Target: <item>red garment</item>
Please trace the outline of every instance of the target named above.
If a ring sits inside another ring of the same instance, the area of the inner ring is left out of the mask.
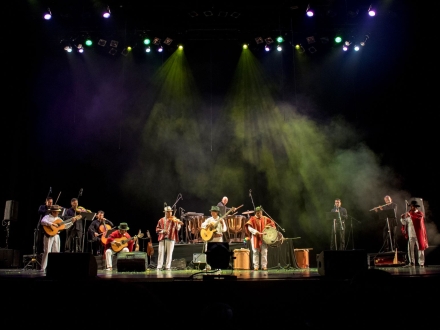
[[[415,230],[419,246],[419,250],[424,250],[428,248],[429,247],[428,242],[428,240],[425,226],[424,221],[424,216],[423,212],[417,210],[417,212],[413,211],[409,211],[410,216]]]
[[[119,230],[116,230],[112,232],[107,239],[105,249],[106,250],[110,248],[111,250],[111,242],[113,242],[116,238],[120,238],[124,237],[128,239],[132,238],[131,237],[128,233],[128,232],[123,233],[125,234],[121,234]],[[132,240],[131,240],[127,242],[127,247],[131,253],[133,250],[134,241]]]
[[[269,218],[265,216],[261,216],[259,222],[257,217],[256,216],[252,216],[245,224],[245,230],[246,236],[251,237],[253,241],[253,245],[256,249],[260,249],[262,242],[263,244],[262,236],[260,236],[252,235],[249,230],[248,227],[249,226],[262,233],[266,226],[274,227],[275,228],[276,227],[274,221]]]
[[[177,223],[171,220],[165,219],[165,217],[164,217],[160,219],[159,220],[156,227],[156,232],[158,236],[158,241],[160,241],[166,238],[173,240],[176,242],[179,242],[178,229],[179,231],[178,225]],[[165,230],[163,229],[168,230],[168,234],[160,233],[160,231]]]

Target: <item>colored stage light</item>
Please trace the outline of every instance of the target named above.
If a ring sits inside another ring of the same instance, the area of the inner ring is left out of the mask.
[[[50,8],[48,8],[46,12],[45,12],[43,16],[45,20],[50,20],[52,18],[52,14]]]

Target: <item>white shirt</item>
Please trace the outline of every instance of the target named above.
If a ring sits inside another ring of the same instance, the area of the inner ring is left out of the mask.
[[[207,218],[201,225],[201,228],[207,228],[209,224],[215,223],[215,222],[219,221],[219,222],[217,225],[216,229],[215,227],[217,233],[225,232],[227,231],[227,227],[226,226],[225,221],[222,222],[218,220],[221,218],[219,217],[218,216],[215,220],[213,217],[209,217],[211,218]]]
[[[59,219],[59,220],[63,221],[59,216],[55,217],[51,214],[49,214],[45,216],[41,219],[41,224],[44,225],[48,226],[52,225],[55,221]],[[70,220],[69,222],[65,224],[65,229],[66,229],[70,228],[73,224],[72,220],[71,222]]]
[[[411,217],[406,217],[408,218],[401,218],[400,220],[402,224],[407,225],[407,229],[408,237],[411,238],[416,238],[417,236],[414,227]]]

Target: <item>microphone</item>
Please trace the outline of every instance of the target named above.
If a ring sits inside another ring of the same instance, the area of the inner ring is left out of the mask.
[[[167,203],[165,201],[164,204],[164,208],[167,207]]]
[[[82,196],[83,190],[83,188],[81,188],[79,194],[79,196]]]
[[[183,200],[183,197],[181,193],[179,193],[181,199]]]

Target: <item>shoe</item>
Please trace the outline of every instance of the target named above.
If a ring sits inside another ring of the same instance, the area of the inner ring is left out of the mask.
[[[263,271],[267,271],[267,267],[263,267],[262,269]]]
[[[211,266],[207,265],[205,269],[207,271],[211,271]]]
[[[254,267],[254,271],[258,271],[259,268],[258,267]]]
[[[106,268],[105,271],[112,271],[112,268]]]
[[[164,269],[167,271],[171,271],[171,269],[169,268]]]
[[[424,268],[424,267],[423,263],[421,266],[420,264],[420,268]]]

